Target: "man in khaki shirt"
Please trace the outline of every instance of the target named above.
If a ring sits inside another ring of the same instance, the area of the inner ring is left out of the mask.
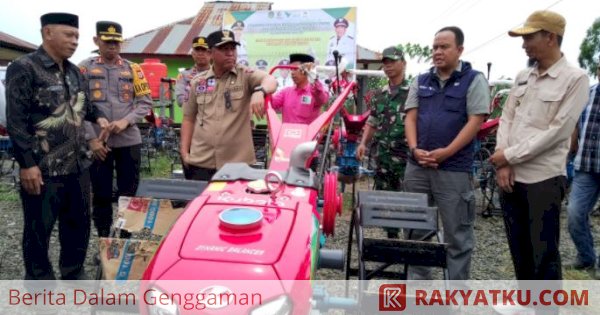
[[[250,121],[251,112],[261,118],[264,114],[264,96],[273,93],[276,89],[277,83],[275,78],[263,71],[253,70],[236,64],[237,57],[235,36],[232,31],[223,30],[211,33],[207,38],[213,64],[210,69],[199,74],[192,80],[188,102],[183,105],[184,116],[181,131],[181,155],[183,161],[189,169],[190,179],[201,180],[209,180],[216,171],[226,163],[236,162],[255,163],[255,158]]]
[[[490,159],[497,169],[497,182],[502,191],[502,205],[509,244],[517,280],[553,280],[562,279],[559,245],[559,215],[566,185],[566,159],[569,147],[569,139],[588,98],[588,78],[584,71],[568,63],[560,50],[566,22],[562,15],[549,11],[537,11],[530,15],[523,26],[509,31],[510,37],[522,36],[524,48],[529,58],[536,61],[533,66],[522,71],[518,74],[502,114],[498,131],[496,151]]]

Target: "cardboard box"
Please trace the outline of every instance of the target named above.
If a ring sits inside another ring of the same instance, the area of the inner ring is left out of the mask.
[[[170,200],[166,199],[158,199],[135,197],[127,197],[123,196],[119,198],[118,207],[117,219],[115,223],[115,227],[126,231],[133,234],[140,233],[144,235],[151,234],[157,235],[161,238],[166,235],[172,226],[184,209],[182,208],[173,208]],[[148,237],[138,237],[142,239],[148,239]]]
[[[157,241],[136,240],[115,238],[100,238],[99,243],[101,267],[103,271],[103,279],[108,280],[140,280],[148,265],[161,242]]]

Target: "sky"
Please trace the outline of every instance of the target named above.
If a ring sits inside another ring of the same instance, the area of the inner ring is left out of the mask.
[[[507,36],[507,31],[522,24],[534,10],[549,9],[564,15],[567,23],[562,49],[568,60],[576,65],[580,46],[587,30],[600,15],[600,1],[579,0],[428,0],[271,0],[273,10],[288,10],[345,7],[357,7],[357,43],[366,48],[381,52],[385,47],[408,42],[431,46],[435,32],[445,26],[456,25],[465,32],[465,48],[461,59],[472,62],[474,68],[487,74],[487,63],[491,61],[490,79],[513,78],[519,70],[525,66],[527,57],[521,47],[522,39]],[[97,2],[76,0],[0,0],[0,30],[37,45],[41,43],[39,18],[43,13],[60,11],[74,13],[80,16],[80,36],[78,50],[71,59],[76,63],[91,55],[91,51],[96,48],[92,39],[95,34],[95,23],[99,20],[112,20],[122,24],[125,39],[165,25],[195,16],[205,1],[183,0],[153,1],[127,0],[102,0]],[[424,63],[409,62],[407,72],[415,75],[431,66]]]

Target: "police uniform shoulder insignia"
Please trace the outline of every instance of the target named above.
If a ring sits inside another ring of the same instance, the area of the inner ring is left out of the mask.
[[[129,62],[128,62],[131,69],[135,72],[137,76],[140,80],[145,78],[143,71],[139,65],[140,64]]]
[[[352,36],[348,35],[347,36],[348,38],[352,40],[354,39]]]
[[[130,66],[133,73],[134,71],[133,79],[134,91],[136,96],[146,95],[151,93],[149,85],[147,81],[144,76],[143,72],[140,66],[136,63],[130,63]]]

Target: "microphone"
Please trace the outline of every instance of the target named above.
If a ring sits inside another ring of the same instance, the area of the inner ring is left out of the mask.
[[[336,50],[335,49],[332,53],[334,57],[335,62],[337,63],[339,60],[339,52]]]

